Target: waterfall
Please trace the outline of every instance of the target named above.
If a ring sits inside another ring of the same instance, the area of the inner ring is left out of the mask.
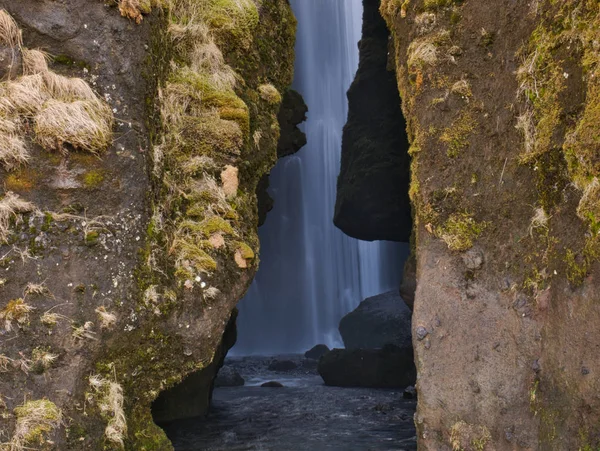
[[[342,130],[347,116],[346,92],[354,77],[358,64],[358,43],[361,34],[362,14],[362,0],[291,0],[298,22],[294,88],[302,94],[309,108],[308,119],[304,126],[308,144],[296,154],[279,161],[270,176],[270,193],[276,203],[259,232],[261,244],[261,265],[256,278],[245,297],[239,304],[238,343],[232,352],[236,354],[272,354],[303,351],[319,343],[340,347],[342,343],[337,328],[341,317],[353,309],[366,297],[381,293],[399,286],[403,259],[406,255],[406,245],[383,242],[362,242],[346,236],[334,226],[332,221],[335,202],[337,176],[339,172]]]

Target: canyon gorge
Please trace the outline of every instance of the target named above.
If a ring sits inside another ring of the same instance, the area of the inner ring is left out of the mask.
[[[599,119],[600,7],[591,0],[0,0],[0,451],[45,450],[392,450],[471,451],[600,449],[599,269],[600,245]]]

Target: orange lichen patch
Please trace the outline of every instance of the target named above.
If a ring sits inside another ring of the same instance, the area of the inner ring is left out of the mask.
[[[140,10],[140,5],[139,0],[122,0],[119,4],[119,10],[122,16],[129,18],[133,20],[138,24],[142,23],[143,18],[142,14]]]
[[[238,178],[239,170],[235,167],[228,164],[221,173],[221,181],[224,193],[228,197],[232,197],[236,195],[238,190],[239,184],[239,176]]]
[[[239,268],[245,269],[248,268],[248,263],[246,259],[244,259],[242,251],[240,249],[236,249],[234,256],[234,259]]]
[[[225,244],[225,240],[222,233],[214,233],[214,234],[210,236],[209,240],[208,240],[211,246],[216,249],[223,247]]]
[[[39,176],[37,172],[30,169],[24,168],[17,171],[7,175],[5,179],[5,186],[7,190],[12,191],[28,191],[32,189],[36,186],[37,180]]]

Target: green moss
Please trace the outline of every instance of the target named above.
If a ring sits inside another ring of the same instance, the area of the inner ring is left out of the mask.
[[[251,247],[245,243],[243,242],[239,242],[239,241],[235,243],[236,249],[240,250],[241,252],[242,258],[249,260],[251,260],[255,258],[255,254]]]
[[[591,84],[588,89],[587,96],[588,101],[580,121],[579,121],[571,138],[565,145],[565,151],[570,170],[574,180],[579,186],[586,186],[592,178],[600,175],[600,127],[597,126],[600,124],[600,86],[595,84]]]
[[[490,47],[493,43],[495,39],[495,33],[491,32],[488,31],[483,28],[481,30],[481,35],[480,42],[482,46],[486,47]]]
[[[67,55],[63,54],[59,54],[52,57],[53,62],[57,64],[63,65],[69,67],[76,67],[80,69],[90,69],[90,65],[84,61],[74,59]]]
[[[462,112],[452,125],[445,129],[441,135],[439,140],[447,145],[447,155],[451,158],[457,157],[469,144],[469,138],[477,124],[471,112],[467,110]]]
[[[50,230],[51,226],[54,221],[54,219],[51,213],[47,212],[45,213],[44,214],[44,220],[42,225],[41,228],[42,231],[46,232]]]
[[[212,216],[200,222],[190,220],[186,220],[181,223],[179,227],[180,233],[190,233],[198,235],[205,238],[209,238],[213,234],[218,232],[229,235],[234,235],[235,233],[234,229],[228,221],[218,216]]]
[[[85,238],[85,244],[88,246],[93,246],[97,244],[99,236],[99,232],[97,231],[91,231],[86,233]]]
[[[462,16],[458,10],[457,9],[453,9],[451,12],[450,17],[450,22],[452,25],[456,25],[461,21],[462,17]]]
[[[52,402],[46,399],[27,401],[21,406],[15,408],[14,413],[16,417],[17,425],[17,430],[19,430],[19,425],[22,425],[22,434],[21,438],[25,444],[32,445],[36,444],[43,445],[47,440],[47,434],[57,427],[60,423],[62,416],[60,409]]]
[[[174,246],[178,255],[178,259],[182,262],[186,261],[189,264],[179,264],[176,273],[180,277],[185,279],[192,278],[196,275],[189,270],[194,269],[198,273],[204,273],[209,274],[213,272],[217,269],[217,262],[197,244],[185,238],[176,242]]]
[[[168,451],[173,449],[172,444],[165,434],[163,430],[158,426],[154,422],[149,408],[145,408],[135,407],[129,415],[130,421],[128,427],[135,432],[131,439],[132,443],[132,449],[143,451]]]
[[[104,180],[105,176],[105,170],[96,169],[95,170],[91,170],[82,175],[82,181],[86,189],[94,189],[101,185]]]
[[[179,136],[184,140],[180,143],[182,152],[181,158],[185,161],[189,160],[189,154],[213,156],[222,155],[240,155],[244,140],[243,132],[238,123],[231,120],[227,120],[221,115],[210,114],[198,117],[192,117],[184,119]],[[225,117],[232,117],[226,114],[231,110],[226,110]],[[240,111],[234,109],[233,112]]]
[[[442,239],[452,251],[465,251],[472,247],[474,242],[481,234],[484,230],[487,224],[476,222],[470,213],[453,213],[443,224],[435,229],[436,235]]]
[[[564,190],[570,182],[567,170],[567,165],[564,159],[564,153],[555,148],[550,151],[538,156],[532,164],[534,166],[536,174],[536,185],[540,204],[544,210],[549,213],[562,202]]]
[[[210,27],[215,33],[220,46],[226,50],[232,51],[236,49],[248,49],[253,41],[253,34],[259,22],[259,17],[256,5],[253,0],[205,0],[200,14],[202,18]]]
[[[600,235],[596,235],[586,239],[583,249],[579,252],[576,252],[570,249],[566,249],[564,261],[565,261],[567,268],[567,277],[570,282],[575,285],[580,285],[589,274],[592,266],[600,257]]]

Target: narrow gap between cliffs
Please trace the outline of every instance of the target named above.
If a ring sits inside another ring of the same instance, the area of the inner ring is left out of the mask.
[[[299,22],[295,86],[284,97],[280,113],[281,138],[278,153],[280,160],[270,176],[262,179],[257,192],[261,222],[261,268],[247,294],[231,318],[212,364],[159,396],[153,407],[154,420],[165,429],[176,450],[223,450],[246,449],[301,450],[360,450],[417,449],[413,416],[416,406],[415,371],[411,335],[411,312],[416,282],[414,255],[408,257],[412,223],[409,197],[410,157],[387,28],[379,13],[379,0],[310,0],[291,0]],[[360,39],[360,59],[354,44]]]

